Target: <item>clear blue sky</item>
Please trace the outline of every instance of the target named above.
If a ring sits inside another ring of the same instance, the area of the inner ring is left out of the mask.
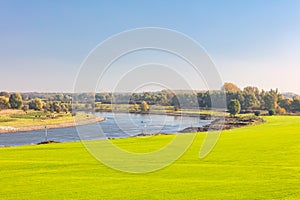
[[[278,0],[262,0],[184,1],[148,1],[144,0],[138,1],[62,1],[56,0],[50,1],[28,0],[24,1],[0,0],[0,67],[1,71],[0,90],[15,91],[72,91],[74,80],[82,61],[97,44],[112,35],[125,30],[140,27],[161,27],[173,29],[184,33],[198,41],[208,52],[216,64],[223,80],[233,82],[242,87],[249,85],[255,85],[262,89],[278,88],[282,91],[300,92],[300,1]]]

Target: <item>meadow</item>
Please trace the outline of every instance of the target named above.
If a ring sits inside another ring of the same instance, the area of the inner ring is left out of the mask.
[[[294,116],[265,116],[266,123],[260,125],[223,131],[217,144],[211,153],[203,159],[199,159],[199,150],[206,133],[197,133],[194,142],[181,158],[169,166],[154,172],[142,174],[133,174],[117,171],[104,165],[91,156],[80,142],[39,145],[16,147],[0,148],[0,199],[287,199],[300,199],[300,117]],[[135,152],[144,152],[156,150],[172,140],[175,135],[162,135],[146,138],[130,138],[112,140],[115,144],[124,149]]]
[[[23,127],[37,126],[54,125],[69,123],[75,122],[74,121],[74,117],[70,112],[66,113],[65,112],[57,113],[46,113],[42,111],[38,111],[30,110],[25,113],[24,111],[20,110],[12,110],[6,109],[8,110],[1,110],[0,113],[0,126],[10,126],[18,128]],[[83,120],[95,119],[95,116],[91,114],[87,114],[78,112],[75,117],[77,121]]]

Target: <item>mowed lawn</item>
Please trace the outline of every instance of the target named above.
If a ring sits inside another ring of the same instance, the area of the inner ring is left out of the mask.
[[[261,125],[231,130],[223,132],[216,146],[210,154],[204,159],[199,159],[198,155],[205,133],[198,133],[194,142],[181,158],[171,165],[163,169],[151,173],[141,174],[130,174],[111,169],[102,164],[92,157],[80,142],[5,148],[0,148],[0,199],[300,199],[300,117],[275,116],[273,117],[266,117],[267,123]],[[125,149],[137,152],[149,150],[154,150],[163,146],[175,136],[156,136],[148,138],[141,138],[121,139],[112,141],[117,145]]]

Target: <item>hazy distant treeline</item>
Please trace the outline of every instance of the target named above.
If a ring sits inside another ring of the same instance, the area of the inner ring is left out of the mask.
[[[242,112],[243,111],[249,112],[257,110],[272,110],[276,113],[283,114],[286,112],[300,112],[300,99],[298,95],[291,98],[286,98],[276,90],[278,89],[268,91],[260,90],[256,87],[249,86],[242,89],[238,88],[235,84],[229,83],[225,83],[221,91],[200,91],[196,92],[192,91],[176,91],[164,90],[156,92],[130,93],[82,93],[78,94],[66,93],[16,93],[0,92],[0,110],[9,108],[16,109],[22,109],[25,111],[29,109],[49,111],[52,112],[72,112],[72,105],[80,105],[82,109],[87,108],[95,108],[95,104],[135,104],[140,105],[143,101],[150,105],[171,106],[175,109],[188,108],[197,108],[208,109],[212,107],[219,108],[217,107],[223,108],[232,100],[237,100],[240,104]]]

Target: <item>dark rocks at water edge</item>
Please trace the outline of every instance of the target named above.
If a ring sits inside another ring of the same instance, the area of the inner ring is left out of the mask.
[[[52,140],[46,140],[48,141],[44,141],[37,143],[37,145],[46,144],[56,143],[60,143],[60,142]]]
[[[181,133],[198,132],[204,132],[218,130],[227,130],[235,128],[238,128],[251,125],[255,125],[263,123],[264,121],[263,119],[258,117],[252,116],[248,116],[244,117],[227,117],[224,119],[217,119],[213,121],[210,125],[206,125],[202,127],[190,127],[183,129],[185,130],[180,131]]]
[[[170,135],[167,133],[159,133],[149,134],[145,133],[142,133],[138,134],[132,137],[146,136],[151,136],[164,135]]]

